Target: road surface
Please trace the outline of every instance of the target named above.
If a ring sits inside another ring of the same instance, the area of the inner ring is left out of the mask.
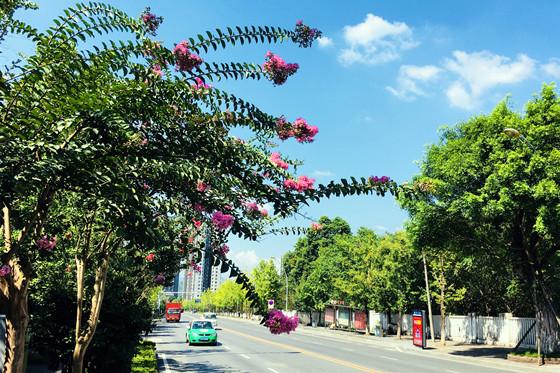
[[[157,343],[158,359],[161,372],[260,372],[275,373],[318,372],[323,373],[364,372],[387,373],[393,372],[414,373],[467,373],[522,372],[533,371],[533,367],[511,363],[489,363],[490,359],[462,358],[455,358],[419,350],[407,350],[390,343],[370,343],[334,334],[297,331],[288,335],[271,335],[268,329],[250,321],[230,318],[218,318],[218,346],[188,346],[185,340],[186,321],[201,317],[184,312],[181,323],[159,323],[149,338]]]

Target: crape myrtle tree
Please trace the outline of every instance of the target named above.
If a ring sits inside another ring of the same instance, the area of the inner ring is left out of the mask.
[[[504,265],[503,271],[510,266],[521,283],[520,288],[531,289],[523,295],[531,301],[536,318],[537,342],[545,354],[558,350],[559,309],[558,290],[560,219],[559,205],[560,159],[560,101],[553,86],[544,86],[540,95],[528,102],[523,115],[513,112],[504,101],[488,115],[477,116],[452,128],[443,128],[440,143],[430,147],[422,164],[422,171],[415,184],[429,193],[419,201],[407,201],[404,206],[409,210],[415,226],[412,236],[417,247],[444,250],[451,249],[470,256],[479,253],[494,259],[495,265]],[[508,127],[518,129],[524,136],[516,139],[508,137],[502,132]]]
[[[240,27],[218,30],[177,42],[171,49],[152,39],[162,19],[146,10],[138,20],[111,6],[99,3],[87,3],[68,8],[44,33],[10,17],[2,17],[2,29],[27,36],[36,44],[35,54],[4,69],[0,78],[0,203],[2,207],[2,245],[0,287],[0,312],[7,314],[7,355],[4,372],[22,372],[26,330],[28,321],[27,297],[37,250],[56,250],[58,237],[49,231],[49,208],[67,191],[85,197],[91,192],[93,201],[103,199],[102,209],[115,217],[103,227],[115,234],[95,243],[101,247],[126,245],[130,236],[120,229],[139,232],[147,228],[146,215],[127,214],[120,204],[146,211],[157,204],[157,213],[181,216],[184,223],[193,215],[197,221],[181,228],[191,231],[202,224],[220,245],[230,233],[253,240],[266,231],[266,218],[260,206],[270,202],[274,207],[273,215],[283,217],[296,213],[301,206],[325,197],[355,194],[412,194],[414,189],[388,180],[344,179],[324,185],[314,185],[314,180],[297,174],[296,163],[270,151],[269,141],[276,136],[283,140],[293,138],[301,143],[312,142],[318,130],[301,118],[291,121],[282,116],[272,116],[243,100],[211,86],[206,82],[224,79],[269,79],[276,85],[282,84],[299,69],[269,51],[262,66],[246,63],[206,63],[198,54],[232,45],[251,43],[292,41],[307,48],[321,33],[298,21],[294,31],[273,27]],[[265,313],[249,280],[232,262],[213,254],[212,263],[231,273],[247,292],[248,297],[258,312]],[[253,133],[250,143],[230,136],[233,127],[245,127]],[[128,33],[130,37],[117,41],[99,41],[95,38],[115,31]],[[103,186],[114,186],[119,203],[102,195]],[[129,245],[134,250],[153,244],[150,240]],[[156,188],[151,195],[155,202],[142,195],[149,188]],[[201,257],[199,251],[191,253],[195,261]],[[153,176],[154,186],[145,180]],[[157,282],[165,282],[165,278],[157,277]]]

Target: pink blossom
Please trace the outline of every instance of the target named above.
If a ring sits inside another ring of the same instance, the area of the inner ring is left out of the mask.
[[[315,179],[310,178],[306,176],[302,175],[303,176],[299,176],[296,189],[301,192],[302,191],[313,189],[313,184],[315,181]]]
[[[304,25],[302,20],[297,20],[294,35],[291,39],[296,43],[298,43],[300,47],[306,48],[311,46],[314,40],[318,39],[322,36],[322,32],[316,28],[312,28],[306,25]]]
[[[141,141],[140,145],[143,146],[147,145],[148,144],[148,140],[149,139],[145,138]]]
[[[194,218],[192,218],[192,222],[193,222],[197,230],[198,229],[202,226],[202,221],[197,220]]]
[[[275,152],[271,154],[270,158],[269,158],[272,163],[281,168],[285,170],[287,170],[289,167],[288,163],[287,163],[281,159],[281,154],[277,152]]]
[[[152,262],[155,258],[155,254],[153,253],[151,253],[146,256],[146,260],[149,262]]]
[[[295,180],[291,179],[286,179],[283,184],[284,184],[284,187],[288,190],[295,190],[298,188],[298,184]]]
[[[56,237],[51,237],[47,235],[46,235],[39,239],[36,243],[37,247],[42,250],[48,251],[49,252],[53,250],[56,246],[57,241]]]
[[[212,217],[212,221],[216,228],[221,230],[225,230],[226,229],[232,225],[234,221],[234,217],[231,215],[225,214],[220,211],[217,211],[213,213]]]
[[[245,207],[248,212],[258,212],[259,210],[259,208],[257,204],[253,202],[250,202],[245,204]]]
[[[310,143],[314,141],[314,137],[318,132],[318,127],[310,125],[308,125],[306,120],[302,118],[298,118],[294,121],[293,128],[293,135],[299,143],[307,142]]]
[[[322,224],[318,223],[312,223],[311,226],[311,230],[316,231],[321,230],[323,228]]]
[[[390,182],[391,181],[390,177],[386,176],[380,176],[382,177],[375,176],[371,176],[369,179],[370,183],[373,184],[385,184]]]
[[[196,188],[198,192],[205,192],[208,188],[209,186],[205,183],[204,182],[199,180],[197,183],[197,187]]]
[[[203,61],[197,54],[191,53],[189,49],[189,45],[187,41],[182,41],[178,44],[177,44],[173,50],[173,53],[175,57],[176,64],[176,70],[181,71],[190,71],[194,68],[199,66]]]
[[[152,66],[152,71],[156,76],[163,77],[164,74],[162,70],[161,65],[157,64],[156,64]]]
[[[267,75],[270,80],[276,85],[280,85],[284,84],[289,76],[294,74],[298,69],[300,65],[293,63],[287,63],[280,57],[269,51],[265,54],[266,60],[263,65],[263,69]]]
[[[223,256],[227,256],[226,255],[230,250],[228,245],[225,244],[223,245],[218,249],[219,253]]]
[[[150,8],[146,7],[142,14],[140,18],[146,27],[148,32],[154,35],[155,35],[155,32],[160,25],[163,21],[163,17],[159,17],[154,14],[150,12]]]
[[[276,131],[278,135],[281,140],[285,140],[293,136],[293,132],[291,124],[285,119],[286,118],[282,116],[276,119]]]
[[[263,208],[263,209],[260,210],[260,213],[262,217],[266,217],[268,216],[268,212],[267,210]]]
[[[164,283],[165,281],[165,277],[164,275],[160,273],[154,277],[154,281],[156,284],[160,284],[160,285]]]
[[[192,86],[195,90],[206,89],[211,89],[212,87],[212,86],[207,84],[199,77],[195,77],[196,84],[192,84]]]
[[[144,190],[148,190],[150,187],[147,183],[143,183],[142,187],[143,187]]]
[[[277,334],[286,333],[288,334],[296,329],[299,321],[297,316],[289,317],[287,316],[281,311],[274,309],[270,311],[264,324],[269,329],[272,334]]]
[[[10,274],[11,272],[11,267],[8,265],[4,265],[0,266],[0,277],[4,277]]]
[[[191,267],[193,270],[193,271],[197,272],[201,272],[201,268],[202,269],[200,265],[193,261],[191,263]]]

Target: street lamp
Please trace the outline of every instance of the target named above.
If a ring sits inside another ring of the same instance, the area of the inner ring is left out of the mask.
[[[514,128],[504,128],[502,132],[503,133],[507,136],[514,139],[520,139],[530,148],[534,151],[536,150],[533,146],[522,133],[518,130]]]

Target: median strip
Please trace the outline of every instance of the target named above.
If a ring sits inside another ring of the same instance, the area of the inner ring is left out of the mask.
[[[242,336],[249,339],[281,348],[290,350],[298,352],[303,354],[309,356],[322,360],[337,364],[342,366],[354,369],[359,371],[373,373],[381,373],[380,371],[376,371],[370,368],[347,361],[335,358],[319,353],[314,352],[282,343],[270,341],[265,339],[229,329],[224,328],[223,331]]]

